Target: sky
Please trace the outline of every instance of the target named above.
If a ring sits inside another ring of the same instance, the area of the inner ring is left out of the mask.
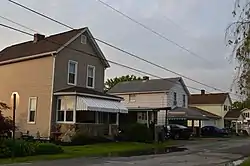
[[[95,37],[126,50],[127,51],[193,79],[223,90],[229,91],[235,74],[235,61],[230,57],[232,49],[226,46],[225,37],[225,31],[227,27],[233,20],[232,12],[234,5],[234,0],[211,0],[207,1],[193,0],[102,0],[115,8],[128,15],[171,40],[183,46],[201,57],[199,58],[146,30],[137,24],[122,16],[95,0],[16,0],[16,1],[63,22],[75,28],[89,27],[90,30]],[[0,15],[9,18],[37,31],[46,35],[50,35],[69,30],[65,27],[34,14],[12,4],[6,0],[1,2],[0,11]],[[160,77],[176,77],[178,76],[166,71],[145,63],[100,43],[98,43],[105,55],[107,59],[121,63],[151,73]],[[0,27],[0,50],[10,45],[28,40],[32,40],[32,37]],[[106,78],[110,78],[127,74],[132,74],[140,76],[146,75],[142,74],[111,64],[111,66],[106,72]],[[209,92],[214,92],[215,90],[196,83],[184,78],[185,83],[190,86],[200,89],[204,89]],[[32,31],[20,27],[0,18],[0,23],[4,23],[32,33]],[[198,93],[198,90],[188,89],[193,93]]]

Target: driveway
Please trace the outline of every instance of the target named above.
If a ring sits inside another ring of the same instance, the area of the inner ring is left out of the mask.
[[[196,141],[180,141],[179,144],[184,147],[189,149],[183,152],[178,152],[160,155],[141,156],[129,157],[103,158],[83,158],[63,160],[32,163],[22,163],[21,166],[42,166],[46,165],[61,166],[68,166],[72,165],[77,166],[118,166],[131,166],[129,165],[138,166],[153,166],[157,165],[172,166],[209,166],[214,165],[221,166],[231,161],[250,155],[250,139],[206,139],[208,140]],[[21,164],[12,164],[14,166]]]

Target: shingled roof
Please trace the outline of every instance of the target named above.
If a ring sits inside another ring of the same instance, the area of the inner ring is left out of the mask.
[[[237,109],[233,109],[233,110],[227,112],[227,113],[224,118],[227,119],[238,119],[242,113],[241,110]]]
[[[44,39],[37,41],[38,42],[29,41],[17,44],[7,47],[0,52],[0,64],[2,61],[2,63],[7,61],[19,59],[41,54],[45,54],[43,55],[46,56],[51,55],[52,52],[56,52],[57,51],[62,47],[68,44],[69,41],[80,33],[82,33],[86,32],[89,36],[92,46],[96,48],[97,49],[97,53],[101,56],[102,60],[105,64],[106,67],[110,67],[107,61],[101,51],[87,27],[84,28],[72,30],[65,32],[49,36]]]
[[[194,94],[190,95],[189,100],[189,104],[224,104],[225,101],[228,96],[229,98],[229,94],[227,93],[212,93],[210,94]]]
[[[181,77],[177,77],[175,78],[156,79],[146,80],[140,80],[123,82],[119,83],[110,90],[109,89],[109,93],[119,94],[120,93],[131,93],[150,92],[162,92],[170,90],[174,85],[178,84],[184,88],[188,95],[189,93],[189,92]]]

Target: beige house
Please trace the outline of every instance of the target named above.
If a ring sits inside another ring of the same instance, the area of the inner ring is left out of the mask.
[[[203,126],[210,125],[214,125],[218,127],[223,128],[225,127],[224,122],[224,117],[231,108],[232,102],[230,97],[228,93],[214,93],[206,94],[204,90],[201,90],[201,94],[192,94],[189,98],[189,106],[194,107],[196,107],[207,111],[220,117],[221,118],[216,120],[210,121],[204,121],[205,125],[204,123]]]
[[[101,134],[97,132],[103,132],[110,131],[119,125],[119,113],[127,113],[127,110],[121,103],[122,98],[112,95],[103,92],[104,86],[104,79],[105,69],[110,67],[102,52],[93,38],[88,28],[82,28],[46,37],[40,34],[34,34],[34,40],[10,46],[4,49],[0,53],[0,73],[1,77],[0,86],[0,100],[10,105],[10,97],[13,92],[19,93],[19,103],[16,112],[16,121],[18,129],[23,132],[29,131],[34,136],[38,131],[41,137],[48,137],[55,132],[64,132],[72,125],[83,130],[91,131],[95,134]],[[7,116],[12,116],[12,111],[3,113]]]

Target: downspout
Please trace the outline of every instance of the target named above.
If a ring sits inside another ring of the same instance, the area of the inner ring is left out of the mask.
[[[53,53],[51,54],[53,59],[52,66],[52,77],[51,81],[52,79],[51,88],[51,92],[50,107],[49,122],[49,126],[48,135],[50,139],[51,131],[52,126],[51,125],[52,121],[53,105],[53,99],[54,95],[53,94],[54,90],[54,86],[55,72],[55,63],[56,53]]]

